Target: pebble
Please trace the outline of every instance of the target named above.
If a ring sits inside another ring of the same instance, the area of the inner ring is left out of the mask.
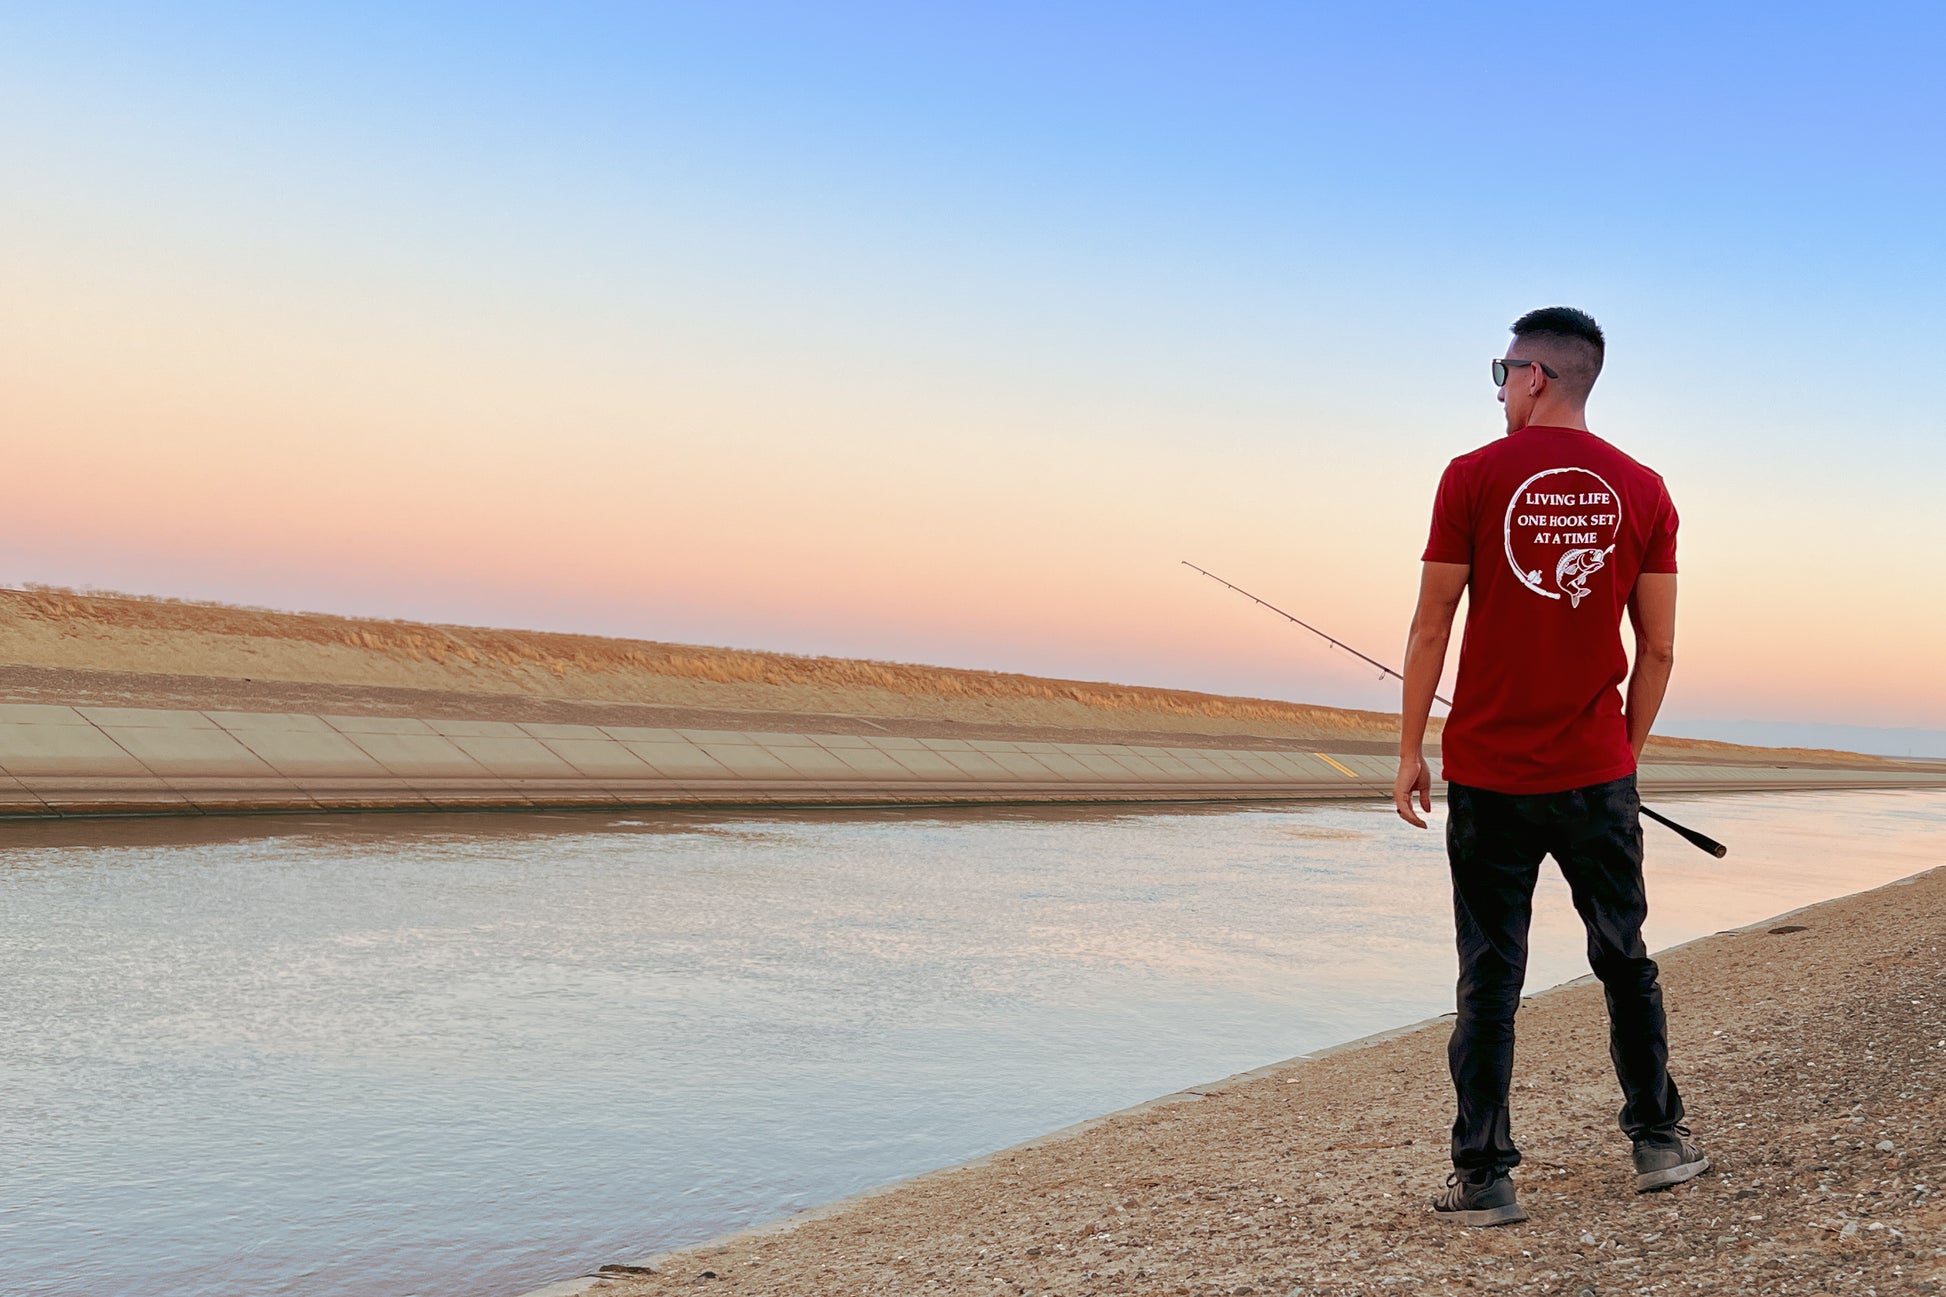
[[[1876,1150],[1886,1152],[1894,1151],[1895,1145],[1890,1139],[1880,1141],[1874,1145]]]

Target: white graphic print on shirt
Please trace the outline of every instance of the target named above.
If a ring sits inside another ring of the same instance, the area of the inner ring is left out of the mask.
[[[1598,474],[1574,466],[1538,472],[1520,485],[1509,500],[1503,528],[1507,558],[1523,587],[1546,598],[1560,600],[1565,596],[1573,609],[1590,593],[1587,582],[1603,570],[1616,545],[1621,518],[1620,495]]]

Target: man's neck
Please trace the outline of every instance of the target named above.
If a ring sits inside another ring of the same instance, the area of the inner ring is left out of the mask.
[[[1524,426],[1529,427],[1538,426],[1588,431],[1584,409],[1558,406],[1537,406]]]

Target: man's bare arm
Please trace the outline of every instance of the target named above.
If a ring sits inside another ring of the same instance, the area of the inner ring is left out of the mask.
[[[1626,697],[1626,717],[1630,744],[1638,762],[1663,701],[1674,663],[1677,581],[1675,573],[1641,573],[1627,606],[1635,635],[1635,657]]]
[[[1410,824],[1423,829],[1426,823],[1412,807],[1415,793],[1421,810],[1430,810],[1430,773],[1423,759],[1423,745],[1431,707],[1442,674],[1456,610],[1467,585],[1471,567],[1466,564],[1424,562],[1420,592],[1407,643],[1403,671],[1402,723],[1399,770],[1395,784],[1395,810]]]

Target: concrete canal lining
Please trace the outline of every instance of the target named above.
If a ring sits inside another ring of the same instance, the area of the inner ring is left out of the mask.
[[[1389,796],[1396,759],[1342,752],[689,729],[476,720],[11,704],[0,705],[0,817],[380,809],[779,806],[1322,799],[1359,800]],[[1647,763],[1640,770],[1643,789],[1658,792],[1946,787],[1946,771]]]

